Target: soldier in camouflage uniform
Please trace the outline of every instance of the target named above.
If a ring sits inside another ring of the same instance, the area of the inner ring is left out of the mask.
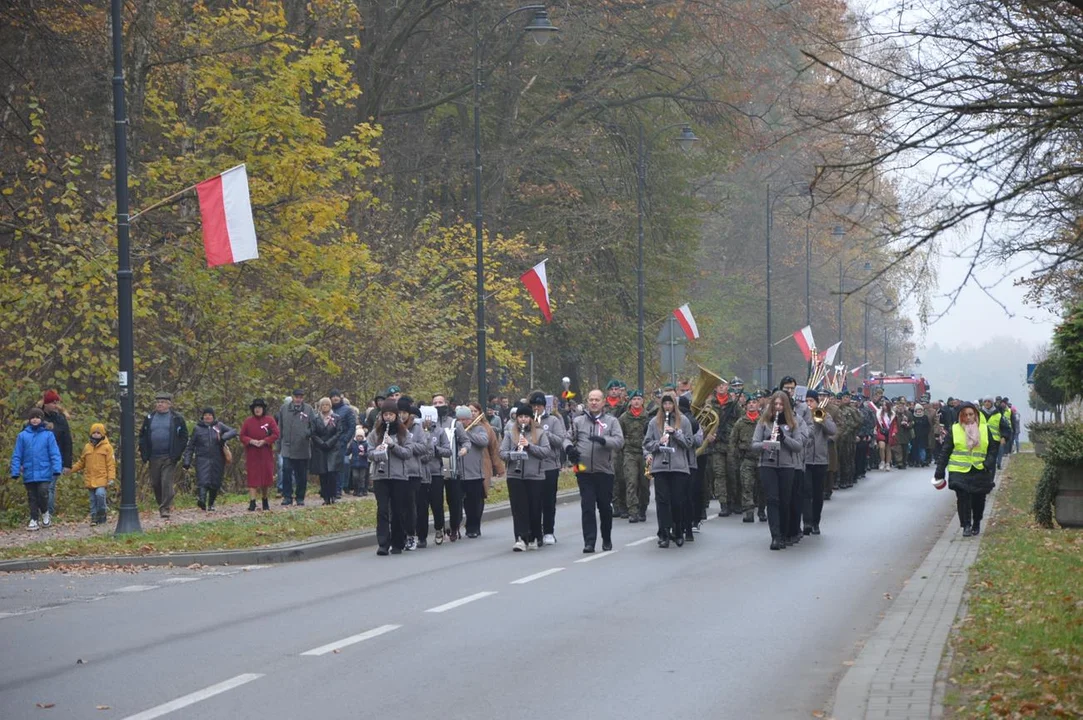
[[[861,417],[859,412],[851,403],[850,396],[846,393],[839,393],[837,397],[842,418],[836,438],[838,443],[839,449],[840,470],[838,480],[838,487],[851,487],[854,483],[856,448],[856,437],[861,427]]]
[[[642,391],[634,389],[630,394],[629,408],[618,418],[624,436],[623,459],[623,472],[626,483],[626,501],[629,523],[645,522],[650,495],[650,483],[645,474],[642,444],[650,417],[644,408]]]
[[[731,430],[728,443],[728,458],[735,464],[740,490],[741,508],[744,513],[743,522],[750,523],[756,521],[754,516],[757,505],[758,469],[759,452],[753,450],[751,446],[760,408],[758,400],[748,400],[745,411],[736,421]]]
[[[612,451],[612,460],[614,471],[613,503],[613,516],[625,519],[629,517],[626,497],[627,491],[623,465],[624,454],[622,449]],[[605,410],[615,418],[619,418],[626,411],[626,406],[622,399],[623,393],[623,383],[616,379],[611,379],[606,387]]]
[[[707,447],[704,453],[708,460],[704,480],[704,507],[708,506],[712,491],[720,504],[719,517],[725,517],[739,511],[740,501],[736,491],[736,466],[731,464],[728,457],[730,432],[739,415],[739,411],[736,397],[729,393],[729,383],[723,379],[716,387],[714,393],[708,398],[706,406],[718,414],[719,422],[714,431],[706,437]]]

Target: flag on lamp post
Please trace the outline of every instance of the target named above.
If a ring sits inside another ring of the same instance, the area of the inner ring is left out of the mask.
[[[532,268],[521,275],[521,280],[541,311],[547,323],[551,323],[552,317],[545,264],[547,260],[543,260]]]
[[[689,340],[694,340],[700,337],[697,324],[690,310],[689,304],[687,303],[674,310],[674,315]]]
[[[795,332],[793,336],[806,361],[812,361],[812,350],[815,346],[811,326],[807,326]]]
[[[216,176],[196,185],[201,215],[203,238],[208,267],[245,261],[259,258],[245,165],[241,164]]]

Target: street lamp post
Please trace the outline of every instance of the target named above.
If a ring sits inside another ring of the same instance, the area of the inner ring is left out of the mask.
[[[480,101],[483,84],[482,64],[483,58],[483,36],[479,33],[478,14],[478,3],[473,8],[474,58],[474,86],[473,91],[474,139],[475,240],[476,244],[476,299],[478,401],[483,407],[487,400],[485,295],[484,288],[484,251],[483,230]],[[550,21],[544,5],[534,4],[520,7],[506,14],[495,23],[486,36],[510,18],[524,12],[533,12],[534,16],[524,30],[530,33],[539,45],[544,45],[558,30]]]
[[[121,415],[120,422],[121,454],[121,497],[116,534],[140,532],[141,528],[136,501],[135,474],[134,379],[133,279],[130,261],[130,235],[128,169],[126,150],[126,136],[127,126],[123,63],[122,0],[112,0],[111,7],[112,41],[114,72],[112,80],[114,112],[116,220],[118,244],[117,292],[119,365],[118,384]]]
[[[640,122],[638,130],[637,181],[637,216],[638,232],[637,255],[637,381],[639,390],[644,392],[645,380],[645,295],[644,272],[644,198],[645,194],[647,150],[649,145],[664,131],[677,127],[683,128],[677,142],[683,151],[688,152],[698,139],[688,124],[680,123],[668,125],[655,131],[649,139],[645,139],[643,126]]]

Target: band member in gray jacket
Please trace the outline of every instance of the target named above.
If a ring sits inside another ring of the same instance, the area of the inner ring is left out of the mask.
[[[658,547],[669,548],[671,538],[679,548],[684,545],[684,518],[689,472],[689,451],[693,446],[692,422],[679,410],[673,393],[665,392],[661,399],[661,404],[654,419],[648,424],[643,443],[643,455],[649,459],[651,473],[654,477],[656,508],[658,523]]]
[[[421,424],[428,450],[426,463],[423,469],[422,484],[416,500],[418,548],[427,547],[427,542],[430,508],[432,513],[435,544],[439,545],[443,543],[445,523],[444,508],[445,465],[451,457],[451,443],[444,427],[451,427],[454,420],[448,416],[449,409],[445,396],[438,394],[432,397],[433,406],[437,409],[437,419],[435,423],[430,420],[423,420]]]
[[[517,552],[542,548],[542,495],[545,488],[545,476],[544,463],[554,455],[549,436],[534,419],[531,405],[524,404],[517,407],[503,437],[500,454],[506,465],[508,494],[512,512],[515,538],[513,550]]]
[[[836,436],[837,427],[830,414],[820,406],[820,395],[814,390],[808,390],[806,394],[806,403],[813,421],[807,427],[808,432],[805,447],[805,481],[803,489],[804,519],[803,533],[807,535],[812,534],[820,535],[819,526],[823,508],[824,484],[827,473],[829,454],[828,442]]]
[[[760,479],[767,508],[768,522],[772,538],[770,550],[780,550],[786,547],[783,535],[783,523],[788,514],[793,473],[802,456],[805,439],[805,426],[794,413],[787,394],[778,390],[769,400],[766,411],[761,415],[753,436],[752,449],[761,453],[759,463]]]
[[[385,400],[380,407],[380,415],[368,437],[370,466],[377,503],[377,534],[378,546],[377,555],[400,554],[406,547],[410,500],[408,474],[411,460],[417,453],[413,438],[399,419],[398,406],[395,400]]]
[[[425,435],[420,422],[421,412],[409,395],[401,395],[397,401],[398,412],[400,425],[406,428],[410,443],[414,450],[414,456],[407,460],[407,470],[409,489],[409,502],[406,527],[408,535],[405,550],[412,551],[418,549],[418,538],[416,531],[419,521],[419,514],[427,515],[426,511],[419,511],[418,497],[422,492],[422,482],[427,473],[426,467],[429,456],[430,446],[426,443]],[[427,533],[427,516],[426,518],[426,535]]]
[[[601,390],[595,389],[588,394],[586,411],[574,419],[565,442],[566,453],[577,470],[577,481],[580,490],[584,544],[583,552],[589,554],[595,551],[598,528],[597,517],[601,518],[602,551],[612,551],[611,531],[612,527],[612,497],[614,478],[613,451],[623,446],[623,434],[618,421],[604,410],[604,396]]]
[[[567,432],[563,417],[546,412],[546,399],[543,393],[536,391],[530,395],[529,400],[536,422],[549,437],[550,446],[554,449],[552,456],[544,460],[542,467],[545,474],[545,480],[542,498],[542,541],[544,545],[552,545],[556,543],[555,532],[555,523],[556,501],[561,463],[561,453]]]

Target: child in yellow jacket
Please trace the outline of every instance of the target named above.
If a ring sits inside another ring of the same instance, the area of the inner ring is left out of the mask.
[[[106,523],[107,512],[106,505],[106,486],[115,482],[116,472],[114,450],[105,433],[105,426],[99,422],[91,425],[90,441],[86,444],[78,461],[72,468],[72,472],[84,472],[85,485],[89,493],[92,525]]]

